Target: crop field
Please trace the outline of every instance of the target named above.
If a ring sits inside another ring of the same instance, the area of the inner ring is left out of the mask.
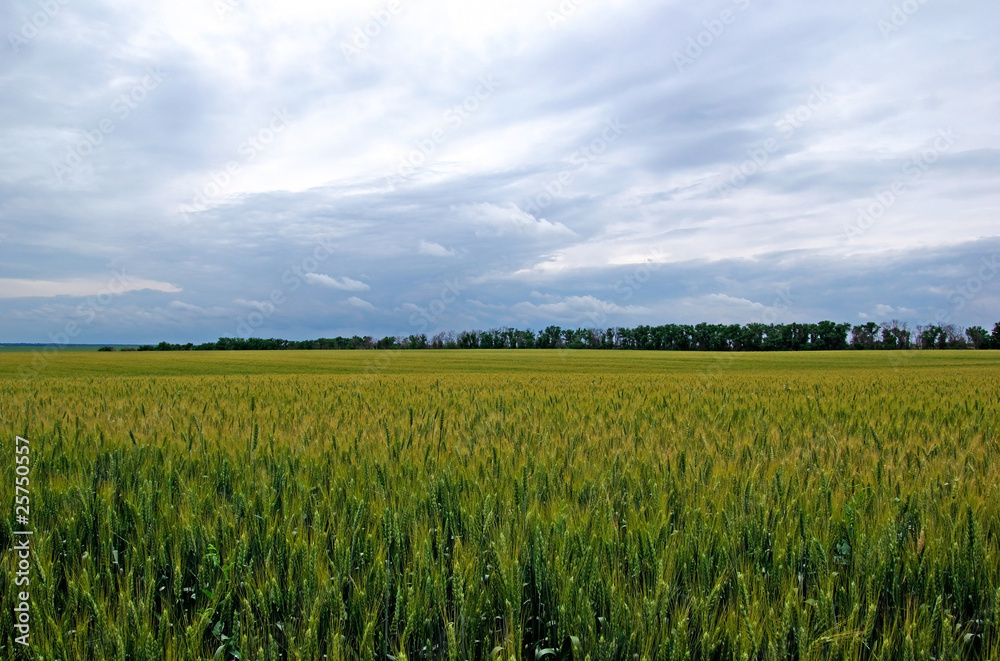
[[[18,522],[10,514],[0,522],[0,659],[95,660],[210,659],[689,660],[712,659],[1000,659],[1000,354],[988,351],[726,354],[540,351],[358,352],[77,353],[44,357],[15,352],[0,355],[1,501],[14,512],[16,435],[30,442],[30,647],[16,643]]]

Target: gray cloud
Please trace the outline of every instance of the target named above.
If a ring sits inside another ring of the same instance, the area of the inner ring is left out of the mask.
[[[454,0],[408,3],[350,59],[343,49],[385,4],[321,5],[297,1],[273,7],[238,3],[221,18],[210,3],[182,0],[164,7],[67,2],[35,30],[24,27],[40,9],[36,1],[16,0],[0,8],[0,94],[0,341],[34,341],[85,320],[76,341],[206,340],[236,333],[256,311],[254,334],[296,337],[516,325],[748,321],[755,316],[856,321],[896,316],[917,324],[943,314],[956,323],[993,323],[998,308],[997,279],[977,275],[997,251],[999,142],[996,133],[999,7],[981,0],[957,7],[926,3],[903,23],[889,3],[849,2],[808,6],[783,0],[721,1],[704,5],[631,0],[614,4],[585,3],[553,22],[558,3],[515,2],[472,7]],[[115,271],[129,274],[135,286],[104,293]],[[957,136],[952,147],[934,149],[941,130]],[[400,177],[401,161],[420,164]]]

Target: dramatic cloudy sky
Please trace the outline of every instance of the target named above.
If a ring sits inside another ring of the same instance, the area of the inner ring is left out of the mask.
[[[846,0],[820,3],[785,0],[504,0],[283,1],[245,0],[6,0],[0,11],[0,342],[62,341],[95,342],[203,341],[233,335],[299,338],[356,334],[403,334],[492,327],[597,326],[690,322],[935,320],[991,326],[1000,319],[1000,39],[1000,6],[993,0]]]

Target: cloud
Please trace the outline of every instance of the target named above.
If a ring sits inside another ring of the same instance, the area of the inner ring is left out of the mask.
[[[783,321],[783,313],[788,311],[789,305],[778,296],[774,302],[768,305],[743,297],[717,293],[696,297],[685,297],[678,301],[677,316],[692,324],[706,320],[710,320],[719,323],[773,323]]]
[[[915,310],[903,307],[896,307],[884,304],[879,304],[874,307],[874,316],[884,320],[889,320],[897,317],[902,318],[911,316],[916,312]]]
[[[347,298],[346,302],[353,307],[368,311],[377,311],[377,308],[367,301],[357,297],[351,297]]]
[[[314,273],[306,273],[304,277],[309,284],[314,284],[338,290],[355,292],[370,290],[370,286],[362,282],[354,280],[345,276],[340,278],[334,278],[327,275]]]
[[[119,295],[129,292],[146,290],[167,293],[177,293],[183,289],[169,283],[136,278],[117,276],[109,280],[97,278],[78,278],[58,281],[48,280],[33,280],[0,278],[0,299],[68,296],[73,297],[84,297],[108,295]]]
[[[784,320],[857,319],[859,312],[920,323],[941,315],[959,324],[993,324],[1000,299],[1000,276],[967,285],[1000,249],[996,219],[1000,146],[996,138],[999,4],[991,0],[925,4],[897,31],[881,33],[890,8],[869,1],[730,3],[736,21],[718,35],[705,32],[719,8],[641,0],[583,4],[553,27],[548,6],[525,0],[486,5],[430,0],[407,8],[349,59],[341,49],[371,22],[371,6],[290,1],[281,6],[236,1],[222,20],[211,2],[145,3],[122,13],[108,0],[65,3],[48,24],[1,63],[0,179],[0,329],[5,339],[33,341],[77,318],[75,298],[102,294],[109,265],[141,264],[146,287],[122,292],[82,330],[80,341],[186,341],[234,334],[240,316],[277,307],[254,332],[289,337],[414,332],[414,317],[444,329],[505,324],[590,323],[588,315],[605,314],[609,324],[750,320],[779,312]],[[344,315],[346,297],[361,294],[380,314]],[[4,15],[16,35],[31,1]],[[177,209],[201,196],[205,209],[182,216]],[[696,56],[679,68],[676,56],[700,41]],[[612,141],[608,123],[617,119],[627,128]],[[460,294],[441,294],[455,280],[464,284]],[[954,144],[940,141],[954,127]]]
[[[890,321],[896,319],[912,319],[918,312],[917,310],[901,306],[894,306],[881,303],[875,305],[868,311],[863,311],[858,313],[858,317],[862,319],[881,321]],[[946,288],[934,288],[941,294],[948,295],[952,292]]]
[[[490,203],[475,203],[458,206],[453,209],[461,218],[475,226],[478,232],[504,234],[518,234],[542,236],[574,236],[574,232],[560,222],[553,223],[545,219],[539,219],[524,211],[513,204],[497,205]]]
[[[201,313],[205,312],[205,309],[197,306],[180,301],[174,300],[169,303],[169,307],[176,309],[185,311]]]
[[[234,303],[242,307],[257,309],[261,309],[274,304],[268,301],[249,300],[240,298],[234,300]]]
[[[218,317],[228,315],[230,311],[222,307],[215,307],[207,308],[177,300],[173,300],[168,304],[168,308],[197,315]]]
[[[439,244],[422,240],[421,239],[419,246],[419,254],[437,257],[450,257],[456,254],[454,250],[450,250]]]
[[[526,321],[550,320],[557,321],[605,323],[609,315],[639,315],[651,312],[648,308],[641,306],[623,306],[588,295],[584,296],[570,296],[558,301],[538,304],[527,301],[523,301],[512,306],[512,311]]]

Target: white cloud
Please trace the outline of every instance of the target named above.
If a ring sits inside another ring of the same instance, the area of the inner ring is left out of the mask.
[[[175,309],[184,311],[201,313],[205,312],[205,309],[195,305],[176,300],[170,302],[168,307]]]
[[[541,300],[547,302],[553,302],[558,301],[559,297],[555,295],[551,294],[547,294],[534,290],[532,290],[529,295],[533,298]]]
[[[802,320],[802,311],[793,309],[794,301],[787,296],[783,298],[779,292],[769,295],[772,305],[768,305],[742,297],[719,293],[714,293],[695,297],[683,297],[674,305],[669,307],[670,322],[683,323],[697,323],[710,321],[716,323],[777,323],[787,321]]]
[[[554,320],[576,322],[585,321],[598,324],[605,323],[609,315],[629,315],[650,313],[649,308],[638,306],[623,306],[588,295],[566,297],[559,301],[539,304],[523,301],[512,306],[512,310],[524,319],[543,320]]]
[[[540,219],[522,210],[515,204],[506,204],[502,206],[490,203],[474,203],[452,207],[461,219],[477,227],[479,233],[518,234],[541,236],[557,236],[572,237],[576,234],[561,222],[551,222],[545,219]]]
[[[308,283],[322,286],[343,291],[357,292],[370,290],[370,286],[365,283],[346,277],[336,278],[323,274],[311,273],[307,273],[303,276]]]
[[[447,257],[454,256],[456,252],[436,243],[421,240],[419,246],[419,253],[425,255],[437,257]]]
[[[353,307],[368,311],[377,311],[377,308],[367,301],[357,297],[351,297],[347,298],[346,302]]]
[[[176,293],[183,290],[179,287],[168,283],[125,276],[121,277],[116,276],[111,279],[83,278],[57,281],[49,280],[8,279],[0,278],[0,299],[67,296],[82,297],[109,295],[120,295],[128,292],[148,290],[166,293]]]
[[[224,308],[216,307],[206,308],[174,299],[168,304],[168,308],[198,315],[211,316],[223,316],[230,312]]]
[[[910,317],[916,314],[916,310],[911,309],[904,307],[895,307],[885,304],[879,304],[874,307],[874,316],[884,320],[888,321],[892,318],[905,318]]]
[[[739,307],[749,311],[750,310],[758,312],[762,312],[767,309],[765,305],[742,297],[735,297],[724,294],[717,293],[704,296],[696,300],[710,305],[730,307]]]

